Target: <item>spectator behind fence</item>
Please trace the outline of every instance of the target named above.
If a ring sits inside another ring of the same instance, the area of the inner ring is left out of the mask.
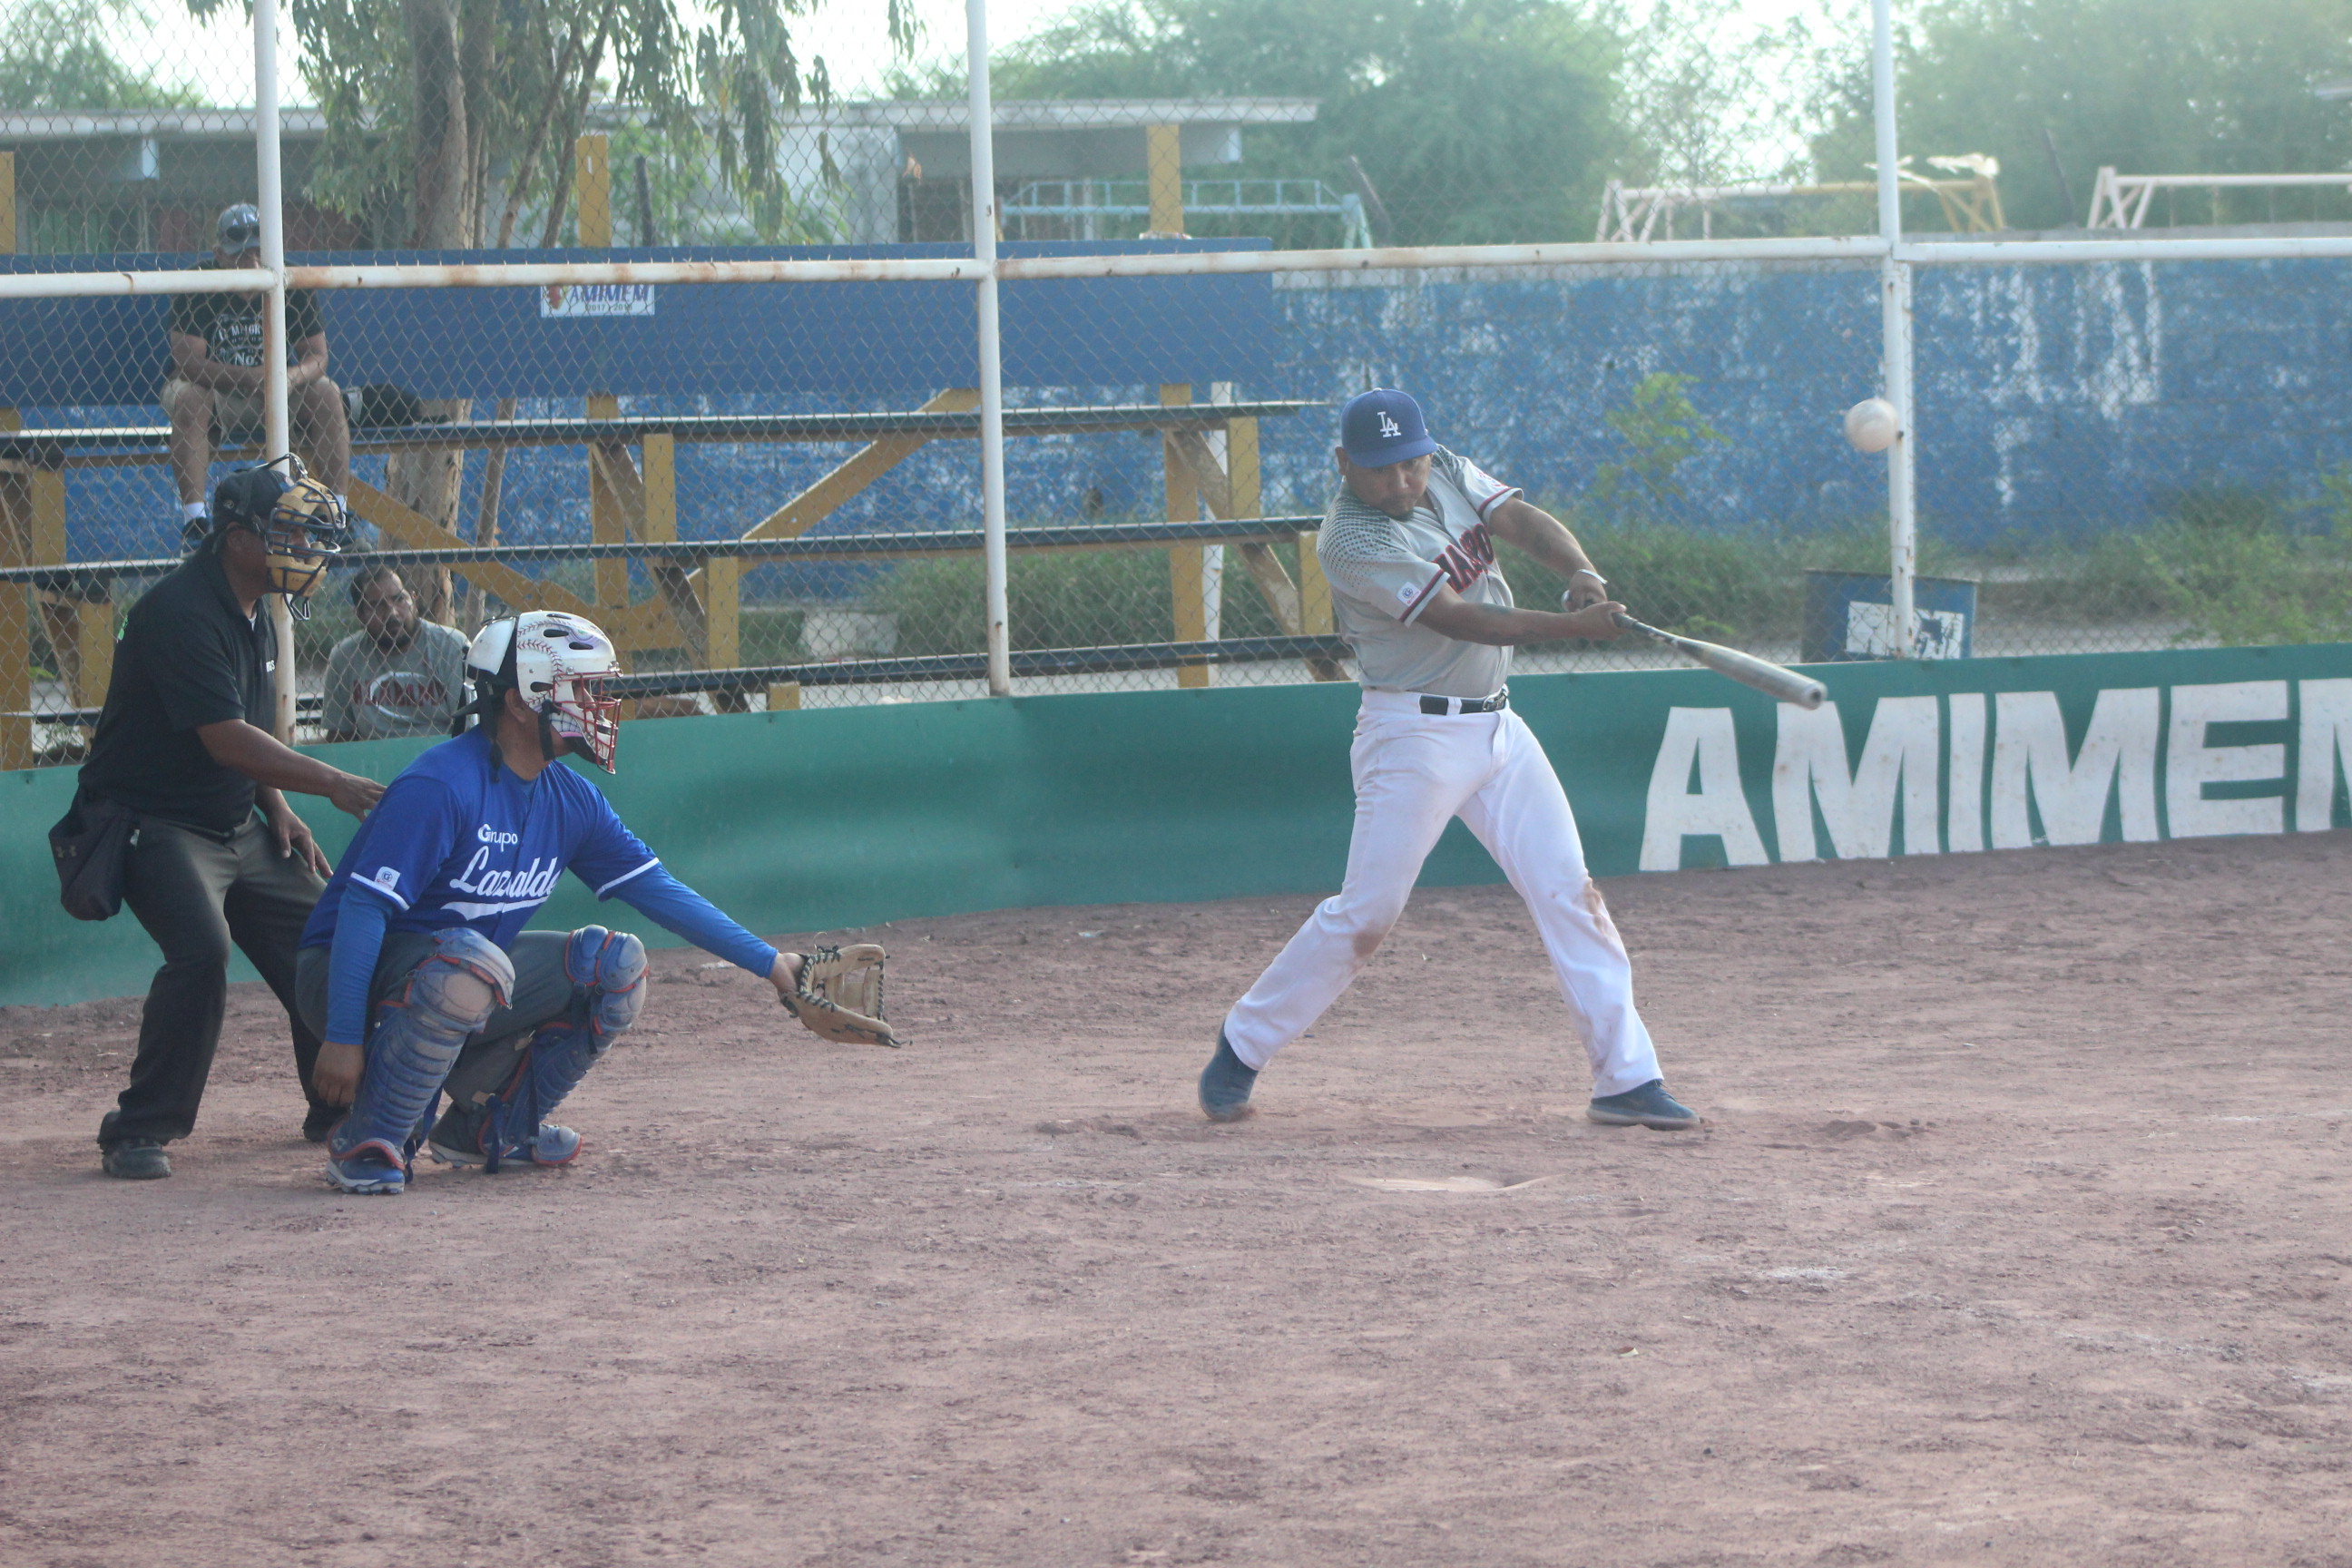
[[[265,426],[263,347],[267,298],[265,293],[183,293],[173,296],[168,330],[172,368],[160,396],[172,427],[170,451],[182,508],[183,539],[191,544],[202,537],[214,437],[259,438]],[[329,346],[315,297],[310,290],[289,290],[285,299],[289,411],[292,440],[309,452],[314,469],[341,503],[348,486],[349,424],[341,391],[326,374]],[[261,268],[259,216],[253,205],[238,204],[223,210],[217,220],[213,268]]]
[[[452,716],[464,701],[464,660],[469,643],[457,631],[420,617],[415,600],[394,568],[378,565],[362,569],[351,583],[350,595],[363,629],[339,640],[327,661],[323,683],[324,723],[329,741],[346,741],[446,733]]]
[[[259,602],[268,593],[306,593],[349,531],[331,495],[314,480],[291,485],[274,467],[232,473],[217,488],[211,530],[192,556],[131,607],[80,786],[83,795],[134,812],[138,827],[125,861],[121,896],[164,957],[147,994],[129,1082],[99,1130],[104,1171],[131,1180],[171,1175],[163,1145],[192,1132],[223,1023],[232,942],[289,1009],[298,1076],[311,1104],[305,1137],[323,1141],[341,1111],[309,1092],[320,1040],[293,1013],[296,942],[323,889],[328,862],[280,790],[321,795],[352,816],[365,816],[384,787],[290,750],[273,737],[275,637]]]

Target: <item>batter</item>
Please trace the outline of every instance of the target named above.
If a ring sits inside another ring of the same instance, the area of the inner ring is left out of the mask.
[[[1699,1117],[1666,1092],[1651,1038],[1634,1006],[1628,955],[1587,868],[1571,808],[1539,742],[1507,704],[1511,647],[1565,638],[1611,639],[1619,635],[1605,583],[1565,526],[1428,436],[1421,407],[1404,392],[1378,388],[1345,405],[1335,458],[1343,485],[1328,510],[1316,551],[1331,586],[1339,631],[1357,655],[1363,694],[1351,754],[1357,806],[1345,879],[1229,1013],[1198,1088],[1201,1108],[1214,1121],[1245,1117],[1256,1078],[1275,1055],[1306,1031],[1349,986],[1399,919],[1422,865],[1450,819],[1458,815],[1500,866],[1532,913],[1593,1073],[1591,1121],[1672,1131],[1698,1126]],[[1506,540],[1570,579],[1561,612],[1518,609],[1496,563],[1495,540]]]

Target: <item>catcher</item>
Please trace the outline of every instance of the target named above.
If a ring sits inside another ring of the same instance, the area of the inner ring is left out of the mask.
[[[478,724],[422,754],[394,781],[341,858],[304,931],[296,972],[297,1004],[323,1043],[314,1080],[326,1101],[352,1108],[329,1136],[328,1178],[346,1193],[399,1194],[420,1142],[442,1162],[495,1171],[505,1162],[562,1164],[579,1153],[580,1135],[546,1119],[643,1009],[647,961],[637,936],[593,925],[567,932],[521,930],[568,868],[603,898],[618,898],[668,930],[769,981],[804,1025],[830,1039],[898,1045],[880,1015],[881,948],[873,945],[779,953],[672,876],[583,776],[554,762],[570,752],[614,773],[618,702],[606,689],[619,662],[604,633],[578,617],[539,611],[488,625],[466,657]],[[445,1090],[451,1103],[427,1129],[426,1119]]]

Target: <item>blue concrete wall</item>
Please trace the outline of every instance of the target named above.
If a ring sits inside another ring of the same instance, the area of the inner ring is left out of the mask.
[[[2306,261],[1917,269],[1914,289],[1919,490],[1924,530],[1963,545],[2138,526],[2189,487],[2231,486],[2273,490],[2292,505],[2318,500],[2322,474],[2352,456],[2352,263]],[[1337,399],[1374,382],[1415,389],[1443,437],[1539,496],[1575,496],[1623,446],[1602,418],[1644,374],[1667,370],[1695,376],[1689,395],[1727,441],[1684,466],[1681,520],[1725,529],[1883,515],[1884,463],[1854,454],[1839,433],[1843,410],[1877,389],[1879,321],[1874,272],[1809,270],[1515,280],[1501,275],[1412,286],[1277,289],[1285,325],[1284,392]],[[1328,433],[1301,425],[1268,433],[1269,506],[1320,504]]]
[[[1573,499],[1625,447],[1604,419],[1653,371],[1692,375],[1691,397],[1725,438],[1684,466],[1671,515],[1703,527],[1809,526],[1873,517],[1883,508],[1884,465],[1847,448],[1838,428],[1843,408],[1876,390],[1879,325],[1874,272],[1828,268],[1519,275],[1481,273],[1286,279],[1271,289],[1271,316],[1204,303],[1192,321],[1152,326],[1185,337],[1184,376],[1233,380],[1239,395],[1339,400],[1370,384],[1402,384],[1422,395],[1441,437],[1542,499]],[[1921,517],[1928,533],[1965,545],[2136,527],[2162,513],[2184,488],[2219,485],[2273,490],[2290,504],[2316,501],[2326,470],[2352,458],[2352,263],[2316,261],[1920,269],[1916,297]],[[1094,489],[1113,515],[1155,513],[1160,493],[1158,443],[1129,435],[1015,441],[1008,453],[1010,508],[1015,520],[1066,519]],[[680,452],[680,528],[690,538],[737,532],[845,457],[850,447],[695,447]],[[977,447],[935,443],[834,516],[833,531],[978,526]],[[152,552],[176,518],[161,469],[78,470],[69,480],[75,552],[85,557]],[[515,542],[586,537],[583,456],[560,450],[520,455],[507,469],[502,535]],[[1328,493],[1329,417],[1312,411],[1262,431],[1267,510],[1319,511]],[[912,398],[778,394],[629,400],[624,405],[716,411],[905,405]],[[1156,383],[1013,386],[1013,403],[1156,401]],[[1099,312],[1056,329],[1073,334],[1121,330]],[[873,321],[841,354],[878,353]],[[524,412],[577,412],[577,398],[548,398]],[[1046,284],[1005,286],[1011,312]],[[362,346],[352,346],[346,375],[368,380]],[[84,408],[75,423],[117,416]]]

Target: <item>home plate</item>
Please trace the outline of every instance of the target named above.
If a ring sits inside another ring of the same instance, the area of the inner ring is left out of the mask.
[[[1349,1177],[1347,1181],[1363,1187],[1384,1191],[1469,1194],[1491,1194],[1515,1191],[1556,1178],[1550,1175],[1541,1175],[1517,1181],[1507,1182],[1486,1177],[1463,1175],[1432,1178]]]

